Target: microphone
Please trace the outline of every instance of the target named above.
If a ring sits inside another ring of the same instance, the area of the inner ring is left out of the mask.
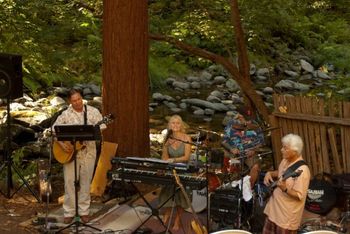
[[[167,132],[168,137],[172,137],[173,133],[173,130],[172,129],[168,129]]]
[[[256,155],[259,157],[264,156],[270,154],[272,154],[272,151],[267,151],[269,152],[259,153]]]
[[[173,130],[171,129],[167,129],[167,133],[165,138],[164,143],[169,139],[172,138],[173,134]]]

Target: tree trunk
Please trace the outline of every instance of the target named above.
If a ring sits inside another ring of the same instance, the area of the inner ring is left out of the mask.
[[[231,14],[232,22],[234,27],[236,44],[237,46],[239,71],[240,75],[238,79],[242,79],[242,82],[239,82],[243,91],[245,95],[245,99],[250,103],[247,103],[248,106],[253,106],[252,110],[258,110],[263,117],[266,123],[269,123],[269,113],[267,108],[261,97],[259,96],[253,88],[253,84],[250,78],[250,65],[249,61],[244,33],[241,22],[238,4],[238,0],[230,0],[231,8]]]
[[[122,157],[129,156],[149,157],[149,126],[148,101],[149,97],[148,60],[148,11],[147,1],[133,0],[103,0],[103,7],[103,87],[102,92],[104,113],[112,113],[116,118],[104,133],[104,140],[118,143],[117,155]]]

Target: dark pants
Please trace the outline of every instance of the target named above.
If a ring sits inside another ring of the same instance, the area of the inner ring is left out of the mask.
[[[297,230],[288,230],[278,226],[267,218],[266,217],[265,222],[263,229],[263,234],[297,234]]]

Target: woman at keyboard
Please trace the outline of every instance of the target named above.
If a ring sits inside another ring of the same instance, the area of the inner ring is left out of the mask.
[[[191,152],[191,137],[185,133],[184,123],[179,115],[172,115],[169,120],[167,129],[168,131],[164,141],[162,152],[162,159],[168,161],[172,163],[186,163],[189,161]],[[163,222],[166,224],[172,220],[169,220],[171,213],[176,213],[173,228],[174,232],[175,231],[180,229],[181,221],[181,217],[185,209],[189,208],[189,207],[183,194],[180,191],[175,194],[174,199],[170,199],[164,206],[165,210],[163,218]],[[169,185],[162,188],[159,196],[159,204],[161,205],[171,196],[172,196],[175,190],[173,185]],[[171,212],[173,208],[175,212]]]

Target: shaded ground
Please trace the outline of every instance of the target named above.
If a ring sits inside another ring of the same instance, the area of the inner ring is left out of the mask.
[[[13,198],[8,199],[2,195],[0,198],[0,218],[1,222],[0,229],[0,233],[38,233],[33,226],[29,226],[22,224],[31,218],[35,218],[39,214],[44,214],[46,210],[46,204],[37,202],[37,200],[28,192],[23,188],[13,196]],[[59,205],[55,204],[49,204],[49,208],[51,209]]]

